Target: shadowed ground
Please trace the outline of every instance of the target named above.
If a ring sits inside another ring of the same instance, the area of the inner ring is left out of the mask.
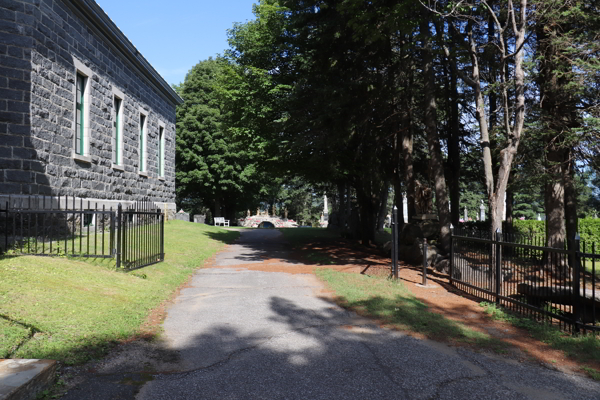
[[[573,376],[529,364],[511,361],[412,337],[382,328],[339,307],[322,294],[323,286],[313,275],[298,273],[299,263],[291,260],[277,231],[245,230],[237,243],[229,246],[214,259],[213,267],[197,271],[188,287],[181,290],[164,323],[164,341],[156,345],[163,353],[135,344],[125,347],[99,365],[93,375],[67,394],[68,399],[279,399],[350,399],[383,398],[406,399],[451,399],[474,398],[501,399],[598,399],[600,384],[578,376]],[[266,258],[278,264],[279,273],[247,269],[253,265],[260,265]],[[287,267],[296,274],[285,272]]]

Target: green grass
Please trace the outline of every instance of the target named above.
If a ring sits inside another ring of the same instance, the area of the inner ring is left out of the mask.
[[[600,260],[595,260],[595,264],[594,266],[592,260],[585,260],[584,265],[585,270],[590,273],[596,272],[595,273],[596,277],[600,280]]]
[[[151,310],[169,297],[208,258],[237,237],[240,233],[202,224],[188,223],[174,220],[165,224],[165,262],[160,263],[128,273],[115,271],[106,260],[82,260],[75,258],[22,256],[0,258],[0,356],[15,358],[46,358],[58,360],[66,364],[76,364],[100,357],[118,340],[128,338],[140,333],[140,328]]]
[[[483,302],[481,305],[489,315],[495,319],[507,322],[515,326],[525,329],[536,339],[549,345],[553,348],[562,351],[569,357],[581,363],[590,362],[600,362],[600,340],[592,335],[574,335],[560,331],[556,326],[547,325],[539,323],[523,316],[507,312],[492,303]],[[600,372],[592,368],[582,367],[593,379],[600,380]]]
[[[508,345],[488,335],[473,330],[457,322],[450,320],[439,314],[431,312],[425,304],[414,297],[404,286],[401,282],[379,277],[372,277],[356,274],[350,274],[327,269],[320,269],[315,272],[319,278],[326,282],[335,293],[342,305],[357,312],[362,315],[376,318],[401,330],[423,334],[431,339],[444,341],[451,340],[473,345],[503,353]]]

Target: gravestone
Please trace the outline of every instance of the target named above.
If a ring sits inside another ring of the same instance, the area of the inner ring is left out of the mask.
[[[180,211],[175,214],[175,219],[178,220],[187,221],[185,222],[190,222],[190,214],[183,211],[183,209],[180,210]]]
[[[479,217],[479,221],[485,221],[485,207],[482,199],[481,201]]]

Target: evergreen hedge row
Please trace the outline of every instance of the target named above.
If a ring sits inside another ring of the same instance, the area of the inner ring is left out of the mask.
[[[600,219],[596,218],[587,218],[578,220],[579,234],[582,240],[590,247],[592,243],[596,243],[596,247],[600,249]],[[514,232],[528,235],[533,234],[537,236],[545,236],[545,221],[531,220],[521,220],[517,219],[513,221]],[[467,228],[473,230],[480,230],[485,232],[489,231],[490,227],[489,220],[484,222],[478,221],[474,221],[464,222],[459,224],[461,228]]]

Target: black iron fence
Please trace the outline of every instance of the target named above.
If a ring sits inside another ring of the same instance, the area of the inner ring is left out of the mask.
[[[160,210],[151,203],[146,202],[142,202],[124,209],[119,203],[117,215],[117,225],[119,228],[117,234],[117,246],[116,251],[117,261],[117,268],[122,267],[126,269],[132,269],[139,268],[159,262],[164,261],[164,215]]]
[[[149,202],[137,202],[125,208],[120,205],[115,209],[80,199],[64,197],[29,197],[11,198],[0,207],[0,253],[11,253],[23,255],[80,257],[115,259],[117,269],[135,269],[159,262],[164,260],[164,215],[157,206]]]
[[[550,241],[540,236],[495,233],[492,238],[490,233],[455,229],[452,236],[450,272],[450,280],[453,285],[480,298],[497,303],[509,309],[526,315],[532,318],[555,324],[566,330],[600,333],[600,254],[595,244],[588,245],[580,240],[578,236],[566,242],[560,241]]]

